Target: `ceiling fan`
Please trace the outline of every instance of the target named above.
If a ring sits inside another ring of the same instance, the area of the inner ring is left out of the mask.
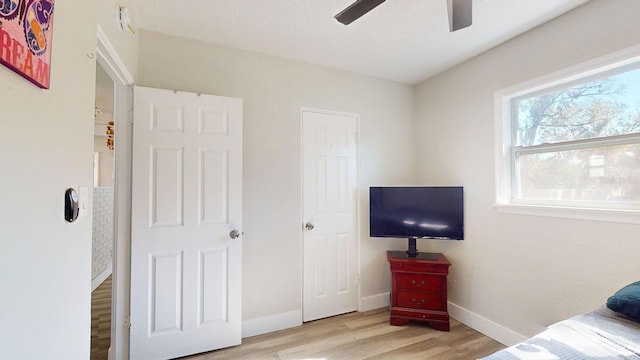
[[[448,5],[449,27],[451,32],[470,26],[472,23],[472,0],[446,0]],[[342,24],[347,25],[359,18],[385,1],[386,0],[357,0],[335,16],[335,18]]]

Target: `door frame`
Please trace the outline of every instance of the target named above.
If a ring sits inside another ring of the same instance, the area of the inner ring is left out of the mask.
[[[359,114],[308,107],[302,106],[300,113],[300,182],[301,186],[300,191],[300,201],[301,209],[300,218],[300,256],[301,260],[300,264],[301,284],[300,301],[301,305],[300,318],[300,323],[304,323],[304,239],[304,226],[305,222],[304,213],[304,137],[303,118],[305,112],[312,112],[330,115],[353,116],[356,122],[356,216],[356,253],[357,259],[356,263],[357,281],[357,307],[360,312],[362,308],[361,299],[361,205],[360,162],[360,116]]]
[[[131,87],[134,83],[133,77],[124,64],[102,28],[98,24],[97,33],[96,60],[103,68],[114,82],[114,120],[115,124],[114,185],[114,231],[112,265],[111,335],[111,342],[109,350],[109,359],[118,360],[129,360],[129,332],[127,327],[129,320],[130,264],[131,216],[130,212],[131,196],[131,167],[132,123],[132,94]]]

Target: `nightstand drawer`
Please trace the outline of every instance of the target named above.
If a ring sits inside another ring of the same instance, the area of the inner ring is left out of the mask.
[[[439,293],[406,291],[397,291],[397,306],[401,307],[419,309],[436,310],[440,310],[445,309],[442,300],[443,296]]]
[[[410,273],[397,273],[396,284],[397,289],[402,289],[414,291],[441,291],[441,281],[445,278],[441,276],[427,275],[416,274]]]

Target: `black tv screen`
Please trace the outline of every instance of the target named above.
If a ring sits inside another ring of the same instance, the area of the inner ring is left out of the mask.
[[[464,235],[463,206],[463,187],[370,187],[370,237],[426,238],[462,240]]]

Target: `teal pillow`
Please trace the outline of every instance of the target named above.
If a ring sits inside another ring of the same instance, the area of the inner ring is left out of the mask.
[[[612,296],[608,299],[606,304],[608,308],[614,311],[625,315],[637,321],[640,321],[640,280],[624,287],[619,290]]]

